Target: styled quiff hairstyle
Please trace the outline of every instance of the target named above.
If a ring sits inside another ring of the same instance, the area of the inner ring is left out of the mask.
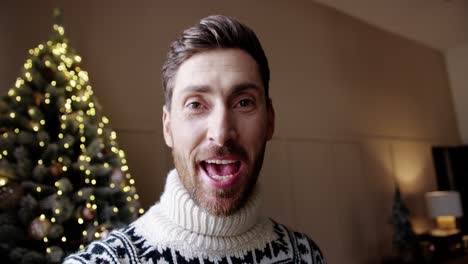
[[[162,69],[162,73],[163,87],[166,107],[170,110],[174,84],[174,78],[181,64],[197,53],[215,49],[221,49],[238,48],[248,53],[257,63],[259,72],[263,83],[265,96],[268,107],[269,93],[269,86],[270,72],[267,58],[261,45],[255,33],[248,27],[237,20],[231,17],[220,15],[213,15],[202,19],[198,24],[183,31],[174,42],[172,42],[165,62]]]

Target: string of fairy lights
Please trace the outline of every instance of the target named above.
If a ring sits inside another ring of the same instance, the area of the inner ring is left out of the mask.
[[[55,69],[65,77],[65,82],[50,81],[50,86],[55,87],[60,84],[71,96],[65,99],[59,107],[60,115],[60,130],[57,136],[56,142],[60,143],[63,149],[70,149],[74,143],[67,137],[67,129],[71,122],[76,122],[78,129],[79,146],[81,153],[78,157],[79,170],[84,176],[84,186],[94,187],[97,183],[90,167],[92,159],[87,153],[87,146],[88,142],[85,132],[85,128],[87,121],[99,120],[95,131],[100,138],[108,135],[107,142],[110,146],[110,150],[120,158],[120,169],[126,179],[119,182],[112,182],[108,185],[111,189],[120,188],[126,195],[126,202],[138,201],[139,197],[134,186],[135,182],[128,170],[127,160],[124,151],[118,148],[116,131],[105,132],[109,125],[109,119],[103,115],[100,120],[96,118],[97,113],[96,103],[93,99],[93,91],[89,81],[88,73],[77,66],[82,60],[80,56],[69,53],[68,42],[64,36],[65,32],[63,26],[54,23],[53,28],[54,32],[60,36],[60,41],[47,41],[45,45],[41,44],[34,49],[30,49],[29,53],[32,57],[25,61],[23,75],[17,79],[14,85],[8,92],[8,96],[13,100],[20,103],[24,100],[24,93],[19,92],[25,84],[34,82],[33,60],[38,57],[44,52],[49,51],[56,59],[48,58],[42,61],[44,66],[51,69]],[[38,108],[33,105],[26,111],[31,118],[30,128],[35,132],[42,131],[46,125],[46,121]],[[78,225],[82,227],[81,234],[85,237],[92,236],[98,240],[105,228],[97,228],[102,224],[96,219],[92,219],[92,225],[98,229],[91,235],[87,224],[89,219],[84,219],[81,214],[76,220]],[[83,192],[81,188],[76,194],[87,201],[83,210],[98,210],[95,194]],[[63,212],[60,208],[55,208],[50,215],[40,214],[39,220],[47,222],[56,223]],[[47,88],[43,95],[38,96],[34,98],[47,105],[52,103],[53,96]],[[62,181],[55,180],[56,195],[61,196],[70,191]],[[67,173],[69,167],[65,161],[65,157],[59,156],[56,161],[62,173]],[[132,205],[129,209],[131,213],[144,214],[143,208],[137,208]],[[46,246],[46,253],[51,253],[51,248],[47,246],[50,240],[46,234],[42,239]],[[0,161],[10,155],[6,149],[0,151]],[[0,176],[0,187],[8,184],[9,178]],[[8,115],[13,121],[21,115],[13,110]],[[41,140],[37,143],[41,149],[46,147],[47,142]],[[40,193],[44,190],[39,183],[34,191]],[[43,159],[38,159],[36,165],[46,165]],[[117,214],[119,210],[118,206],[113,206],[112,211]],[[67,238],[64,234],[60,239],[63,243],[67,242]],[[14,128],[14,134],[20,134],[20,128]],[[112,165],[106,162],[102,166],[107,169]],[[4,132],[2,136],[7,139],[10,133]],[[104,142],[100,142],[101,150],[105,147]],[[83,248],[85,244],[81,244],[79,248]]]

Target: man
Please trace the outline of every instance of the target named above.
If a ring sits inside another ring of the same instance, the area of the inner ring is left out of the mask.
[[[284,226],[259,215],[259,190],[256,184],[262,165],[266,144],[273,136],[275,114],[269,94],[269,68],[267,59],[254,31],[232,18],[223,16],[211,16],[201,20],[199,24],[184,31],[172,44],[162,71],[165,100],[163,111],[163,125],[165,142],[172,150],[175,167],[168,175],[164,192],[159,201],[144,215],[123,230],[113,232],[106,240],[94,242],[78,253],[68,257],[65,263],[276,263],[324,263],[324,259],[319,249],[306,235],[291,231]]]

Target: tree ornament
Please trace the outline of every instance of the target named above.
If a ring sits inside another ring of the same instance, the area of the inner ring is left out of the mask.
[[[83,207],[81,211],[81,215],[84,216],[82,217],[88,220],[94,219],[94,218],[96,214],[96,213],[95,209],[86,207]]]
[[[34,96],[34,102],[36,106],[40,106],[42,102],[43,98],[43,97],[42,93],[38,92],[35,92],[33,96]]]
[[[62,260],[64,256],[64,252],[61,248],[56,246],[52,246],[52,247],[47,248],[47,260],[52,263],[60,263]]]
[[[59,163],[53,163],[53,164],[49,166],[49,173],[54,177],[58,177],[62,174],[63,170],[63,165]]]
[[[29,227],[29,233],[31,237],[37,240],[41,240],[48,235],[49,232],[51,227],[51,222],[46,218],[42,215],[41,216],[34,219],[31,223]]]
[[[119,185],[124,181],[125,177],[125,176],[122,170],[118,168],[114,168],[111,175],[111,182],[118,186]]]
[[[23,190],[21,186],[15,182],[13,182],[7,178],[5,177],[0,177],[0,209],[4,210],[6,209],[10,209],[16,207],[20,201],[22,196],[23,196]]]
[[[70,180],[64,177],[65,178],[62,178],[55,183],[56,187],[63,192],[66,193],[73,191],[73,186],[70,181]]]

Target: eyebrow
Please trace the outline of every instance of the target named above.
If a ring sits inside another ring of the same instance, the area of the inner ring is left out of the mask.
[[[211,91],[213,89],[210,86],[206,85],[189,85],[191,86],[187,86],[183,91],[183,93],[206,93]]]
[[[245,83],[240,83],[233,86],[231,90],[230,94],[233,95],[241,93],[246,90],[255,90],[260,91],[263,89],[257,85],[257,84],[249,82],[243,82]],[[183,94],[192,93],[208,93],[212,91],[213,90],[211,86],[207,85],[189,85],[183,90]]]
[[[233,95],[241,93],[245,91],[246,90],[256,90],[259,92],[263,91],[262,90],[262,88],[257,85],[258,84],[247,82],[243,83],[241,83],[234,86],[231,93]]]

